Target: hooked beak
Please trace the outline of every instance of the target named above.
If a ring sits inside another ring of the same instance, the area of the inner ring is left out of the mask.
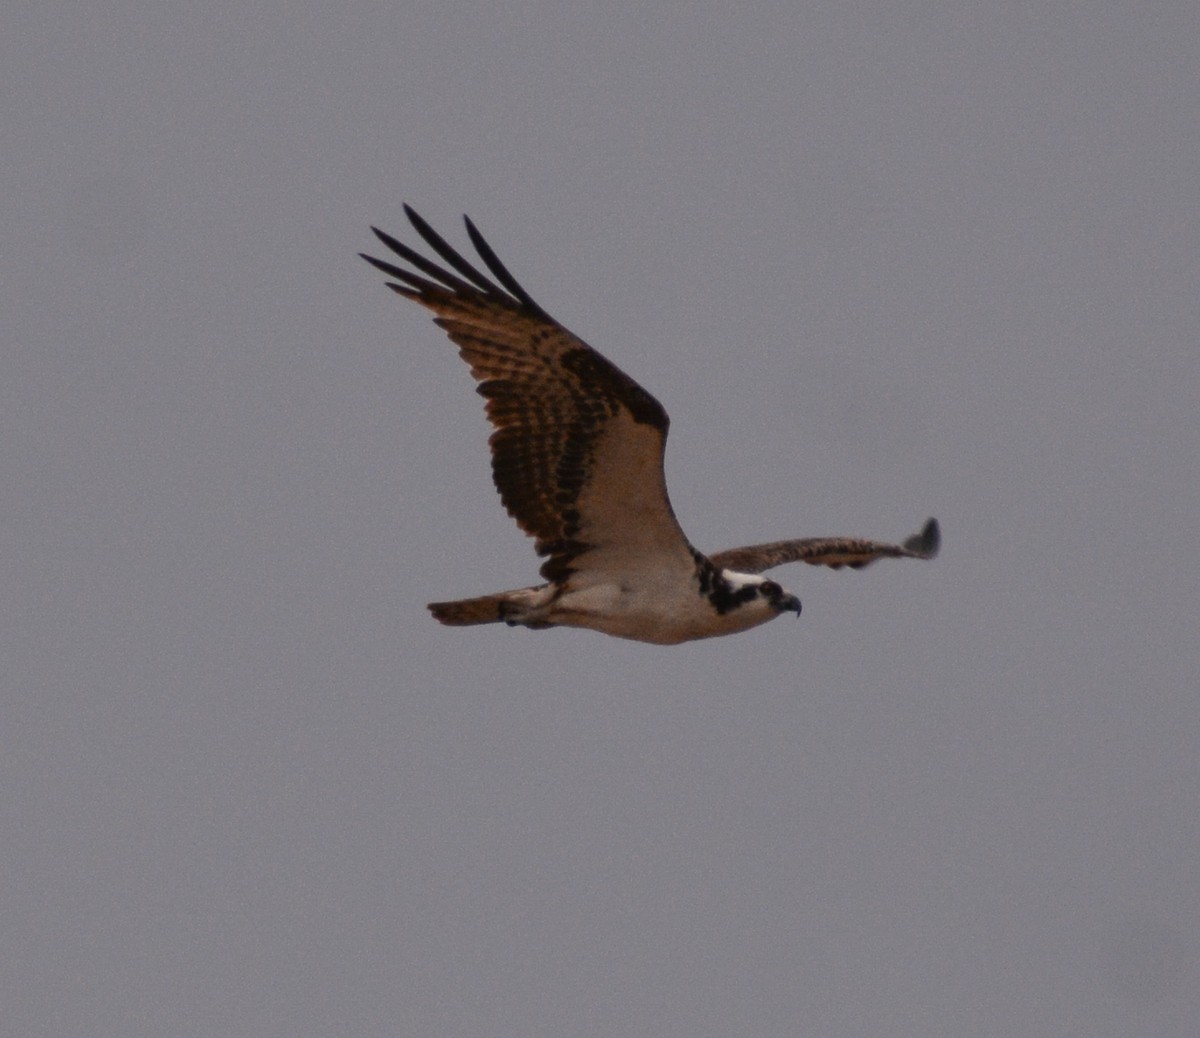
[[[801,601],[794,595],[786,595],[779,600],[778,607],[779,611],[794,611],[799,616],[802,608]]]

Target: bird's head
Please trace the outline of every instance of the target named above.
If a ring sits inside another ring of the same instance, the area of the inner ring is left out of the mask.
[[[802,606],[798,597],[782,588],[778,583],[772,580],[763,580],[759,587],[759,593],[779,613],[790,611],[800,615]]]
[[[735,608],[743,604],[759,603],[769,608],[772,612],[762,619],[788,611],[801,614],[801,603],[797,596],[793,595],[776,582],[756,574],[747,574],[724,570],[721,575],[725,583],[730,604]]]

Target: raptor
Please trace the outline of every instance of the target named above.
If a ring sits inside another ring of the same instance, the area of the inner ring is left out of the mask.
[[[472,598],[432,603],[427,607],[442,624],[461,626],[501,622],[526,628],[577,627],[649,643],[672,644],[744,631],[788,612],[800,614],[801,600],[762,572],[790,562],[860,569],[883,557],[934,558],[941,544],[938,523],[930,518],[921,531],[899,545],[843,536],[793,539],[705,554],[692,547],[673,513],[664,478],[664,452],[669,422],[664,408],[645,389],[544,311],[509,272],[469,218],[464,218],[467,234],[491,278],[462,256],[407,205],[408,221],[441,264],[374,227],[375,236],[407,266],[360,254],[388,277],[391,290],[429,309],[470,367],[494,430],[490,438],[493,478],[505,508],[546,560],[540,570],[542,584]]]

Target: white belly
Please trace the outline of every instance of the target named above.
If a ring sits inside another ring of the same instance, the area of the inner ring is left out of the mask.
[[[657,644],[671,644],[734,633],[765,623],[778,615],[776,609],[763,599],[754,599],[721,615],[692,582],[681,587],[676,580],[655,585],[640,574],[635,586],[616,583],[598,583],[579,588],[568,587],[550,606],[544,615],[546,621],[554,624],[592,629],[614,636]]]

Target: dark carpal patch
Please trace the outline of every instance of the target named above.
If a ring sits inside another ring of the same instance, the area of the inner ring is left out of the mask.
[[[581,385],[587,386],[591,394],[601,387],[612,415],[617,414],[617,404],[625,407],[639,424],[651,425],[664,431],[668,428],[669,420],[665,410],[655,398],[632,379],[596,351],[584,347],[565,352],[561,358],[561,366],[576,375]]]

